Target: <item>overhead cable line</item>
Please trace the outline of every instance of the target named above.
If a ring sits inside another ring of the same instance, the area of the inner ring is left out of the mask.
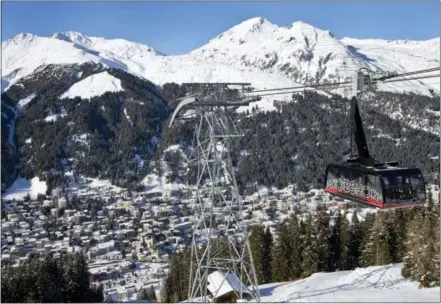
[[[376,80],[380,80],[380,81],[398,77],[414,75],[416,74],[427,73],[436,71],[440,70],[440,67],[436,67],[438,68],[434,68],[428,69],[415,71],[398,74],[394,74],[389,76],[385,76],[373,79],[374,81]]]
[[[250,93],[256,93],[263,92],[276,91],[287,90],[296,89],[311,88],[327,86],[346,84],[350,84],[353,82],[349,81],[333,83],[326,84],[306,85],[294,87],[286,87],[270,89],[256,90],[249,92]],[[375,81],[377,80],[380,81],[398,77],[405,76],[413,75],[423,73],[433,72],[441,69],[439,68],[441,67],[437,67],[435,68],[420,70],[409,72],[387,76],[385,76],[375,79],[371,79]]]
[[[297,93],[299,89],[304,89],[311,88],[313,89],[318,87],[331,86],[335,86],[345,84],[349,84],[352,82],[338,82],[340,83],[335,83],[323,85],[311,85],[307,86],[293,87],[290,91],[271,93],[262,94],[258,94],[256,95],[261,97],[264,96],[280,95],[293,93]],[[431,75],[416,77],[410,78],[398,79],[383,81],[375,81],[371,82],[374,84],[379,83],[387,83],[403,81],[407,81],[423,79],[431,78],[440,77],[440,73],[436,75]],[[342,88],[347,87],[349,86],[342,86]],[[249,93],[254,93],[255,91],[251,92]],[[269,91],[271,90],[267,90],[265,91]]]

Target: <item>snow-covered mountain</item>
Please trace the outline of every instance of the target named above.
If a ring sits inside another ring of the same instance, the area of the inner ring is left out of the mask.
[[[261,71],[249,71],[219,63],[214,64],[204,60],[200,60],[191,55],[175,56],[166,56],[147,46],[120,39],[107,40],[102,38],[92,37],[87,37],[79,33],[69,32],[67,33],[57,33],[50,37],[41,37],[30,34],[21,34],[14,37],[2,44],[2,82],[5,90],[22,78],[30,74],[38,67],[44,64],[76,63],[80,64],[89,61],[102,64],[107,67],[121,69],[134,75],[151,80],[159,85],[169,82],[181,83],[186,82],[203,82],[250,81],[259,88],[295,85],[293,81],[282,76],[274,75]]]
[[[321,30],[303,22],[294,22],[290,27],[280,27],[263,18],[254,18],[246,21],[217,36],[206,44],[190,53],[213,62],[221,62],[235,67],[248,68],[253,68],[284,76],[297,82],[307,83],[326,80],[343,80],[361,67],[366,67],[373,71],[381,73],[392,71],[400,72],[417,70],[439,66],[440,44],[440,38],[423,41],[417,41],[401,40],[391,41],[372,39],[336,39],[330,31]],[[410,85],[414,91],[419,89],[423,93],[426,85],[439,91],[439,85],[427,80],[419,84],[416,82],[381,85],[380,89],[396,91],[408,90]]]
[[[426,41],[399,41],[365,40],[346,38],[340,40],[333,37],[332,33],[302,22],[295,22],[289,27],[280,27],[262,18],[252,18],[219,35],[203,46],[185,55],[168,56],[157,51],[151,47],[121,39],[107,39],[87,36],[76,32],[56,33],[50,37],[41,37],[31,34],[20,34],[2,43],[2,92],[22,78],[30,74],[41,65],[82,63],[91,61],[108,67],[121,69],[137,76],[145,78],[159,85],[169,82],[225,82],[244,81],[251,82],[253,87],[258,89],[293,86],[297,83],[305,83],[342,80],[349,76],[360,67],[368,67],[374,71],[383,72],[403,72],[439,66],[439,38]],[[380,89],[400,91],[416,91],[426,94],[429,88],[439,92],[439,84],[433,84],[433,79],[383,85]]]

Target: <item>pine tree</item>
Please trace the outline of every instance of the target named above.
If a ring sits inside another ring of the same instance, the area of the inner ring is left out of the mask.
[[[314,238],[313,234],[312,219],[309,214],[304,224],[304,232],[302,256],[302,277],[307,277],[314,273],[318,271],[318,259],[317,248],[315,245]]]
[[[401,263],[405,254],[405,250],[406,234],[408,221],[407,220],[407,210],[397,209],[393,215],[393,220],[391,224],[390,230],[393,230],[394,238],[394,263]]]
[[[326,212],[325,207],[318,206],[317,212],[315,218],[313,230],[312,246],[316,247],[317,259],[317,271],[327,271],[329,253],[328,249],[329,235],[329,217]]]
[[[183,267],[182,262],[183,264],[182,255],[180,254],[175,254],[177,253],[173,254],[172,255],[170,263],[170,270],[172,289],[173,293],[176,294],[178,301],[181,301],[184,295],[183,269]]]
[[[417,212],[413,218],[407,226],[405,248],[406,246],[406,253],[403,259],[404,265],[403,263],[402,274],[403,276],[412,280],[416,280],[419,276],[417,266],[418,266],[422,251],[420,245],[423,241],[424,237],[421,233],[422,226],[423,222],[423,217],[421,212]]]
[[[38,302],[47,303],[59,302],[62,298],[62,276],[58,268],[56,263],[53,259],[49,257],[45,257],[44,261],[39,265],[38,273],[37,277],[38,277],[36,286],[38,290],[42,290],[40,298]]]
[[[351,224],[349,228],[348,244],[347,263],[347,269],[354,269],[359,266],[359,260],[363,238],[360,223],[358,219],[357,213],[355,210],[351,220]]]
[[[289,224],[289,231],[291,238],[291,252],[290,256],[291,264],[291,272],[290,276],[294,279],[300,278],[302,273],[302,255],[301,255],[303,247],[302,246],[302,235],[301,235],[299,222],[296,214],[293,214],[290,219]]]
[[[331,230],[331,234],[329,240],[329,261],[328,270],[335,271],[336,269],[343,270],[347,268],[348,239],[348,224],[346,218],[338,210],[338,214],[334,224]]]
[[[273,237],[270,231],[269,227],[268,226],[263,236],[262,243],[262,259],[261,257],[262,263],[261,261],[263,272],[263,279],[262,283],[270,283],[272,278],[272,253],[273,241]]]
[[[434,216],[434,223],[432,227],[432,235],[434,235],[434,255],[432,259],[432,261],[434,264],[433,268],[433,272],[435,275],[433,279],[433,285],[436,286],[440,286],[440,275],[439,277],[440,271],[440,202],[439,200],[435,203],[433,212]]]
[[[390,263],[390,258],[389,237],[386,223],[384,213],[378,213],[372,226],[369,230],[369,232],[361,254],[360,261],[361,266],[365,267],[369,266],[378,265],[384,265]]]
[[[273,282],[277,282],[286,281],[290,280],[291,266],[290,256],[292,251],[290,234],[286,223],[281,223],[278,238],[276,244],[272,253],[273,258],[272,271],[273,278]]]
[[[250,237],[249,238],[250,246],[254,264],[256,274],[258,283],[262,284],[264,280],[263,268],[262,263],[262,257],[263,239],[264,231],[262,226],[261,225],[257,225],[252,228]]]

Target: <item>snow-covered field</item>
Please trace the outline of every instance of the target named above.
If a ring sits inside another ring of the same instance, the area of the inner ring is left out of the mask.
[[[47,189],[46,181],[40,181],[38,177],[34,177],[33,179],[29,180],[20,177],[7,189],[3,197],[4,200],[23,199],[28,193],[32,199],[36,199],[39,194],[45,194]]]
[[[79,97],[84,99],[88,99],[95,96],[100,96],[107,92],[115,92],[124,91],[121,85],[121,81],[117,78],[111,75],[106,72],[96,74],[92,75],[76,83],[65,92],[60,98],[72,98]]]
[[[305,279],[291,282],[269,284],[260,286],[262,302],[323,302],[334,303],[345,302],[354,303],[367,302],[384,303],[393,302],[397,303],[414,302],[418,303],[431,302],[440,303],[440,287],[418,289],[418,283],[409,281],[402,277],[401,272],[402,264],[393,264],[382,266],[375,266],[348,271],[344,271],[329,273],[317,273]]]
[[[391,265],[373,266],[365,268],[359,268],[354,270],[326,273],[316,273],[305,279],[289,282],[272,283],[259,286],[260,294],[260,299],[262,303],[291,303],[296,302],[305,303],[309,302],[328,303],[392,303],[440,303],[440,287],[418,289],[418,283],[406,280],[401,274],[402,264],[389,264]]]

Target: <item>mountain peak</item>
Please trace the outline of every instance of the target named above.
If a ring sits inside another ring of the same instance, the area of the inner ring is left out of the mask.
[[[21,33],[12,37],[4,42],[2,42],[2,47],[4,43],[6,45],[13,43],[11,44],[16,44],[24,42],[31,42],[35,39],[40,37],[30,33]]]
[[[296,21],[292,23],[291,27],[306,28],[311,28],[315,29],[317,28],[312,25],[308,23],[304,22],[300,20],[298,21]]]
[[[66,32],[60,32],[53,34],[51,38],[73,43],[80,44],[80,45],[87,46],[91,44],[91,39],[87,36],[81,33],[73,31],[68,31]]]
[[[268,30],[272,31],[278,28],[278,27],[266,19],[262,17],[255,17],[244,21],[230,29],[230,32],[240,33],[240,34],[260,32]]]

